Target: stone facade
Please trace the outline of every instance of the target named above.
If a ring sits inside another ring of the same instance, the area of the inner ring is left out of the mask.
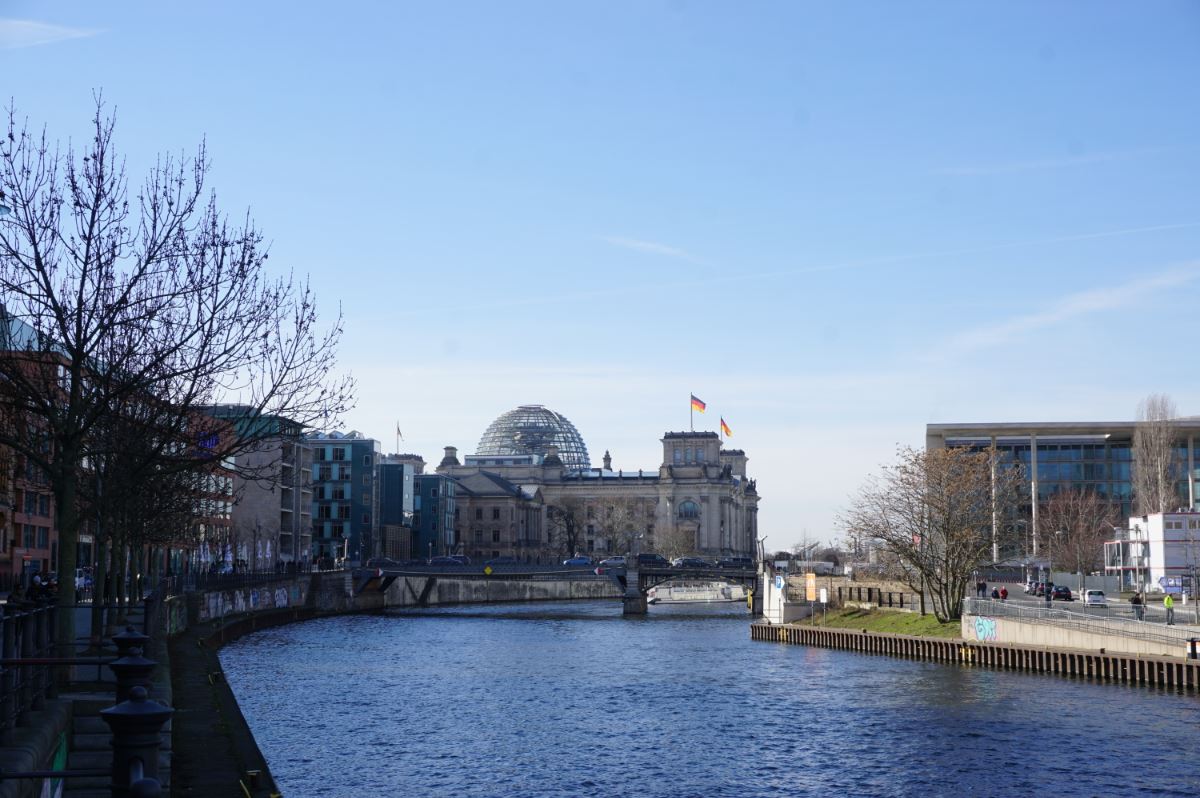
[[[754,556],[756,548],[758,495],[754,481],[746,475],[747,458],[743,450],[723,450],[715,432],[668,432],[662,437],[663,460],[656,470],[614,471],[606,452],[603,468],[567,469],[551,446],[548,453],[506,457],[468,456],[462,465],[451,446],[436,471],[453,478],[462,486],[454,531],[457,550],[474,557],[513,556],[520,560],[549,562],[565,554],[588,553],[597,556],[655,551],[671,556],[694,553],[710,556]]]

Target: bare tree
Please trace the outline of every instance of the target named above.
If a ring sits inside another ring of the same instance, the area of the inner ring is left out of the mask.
[[[0,186],[13,210],[0,224],[0,325],[4,339],[0,354],[1,445],[8,446],[46,474],[55,497],[60,540],[59,572],[73,575],[76,564],[81,492],[89,462],[106,454],[105,437],[94,434],[104,420],[136,399],[174,408],[179,417],[195,418],[197,408],[234,399],[246,407],[248,419],[272,412],[303,425],[329,426],[350,406],[353,382],[336,374],[334,357],[341,330],[340,317],[328,330],[320,330],[313,292],[290,277],[268,277],[262,236],[248,219],[240,224],[229,223],[204,185],[209,166],[203,145],[193,158],[161,157],[132,197],[113,137],[114,121],[97,99],[90,137],[81,152],[60,150],[44,133],[35,133],[9,112],[7,136],[0,143]],[[215,459],[232,456],[254,436],[254,425],[238,425],[238,433],[227,435],[215,421],[209,429],[193,425],[189,448],[203,447]],[[75,639],[71,591],[60,591],[59,641],[66,647]]]
[[[580,552],[580,543],[581,535],[586,523],[586,505],[579,497],[565,496],[547,505],[547,543],[550,555],[570,557]]]
[[[1080,587],[1084,575],[1103,566],[1103,543],[1112,537],[1113,528],[1118,518],[1117,510],[1109,500],[1093,490],[1076,490],[1056,491],[1041,507],[1041,523],[1045,539],[1044,544],[1052,562],[1059,564],[1080,575]]]
[[[927,451],[904,447],[898,451],[898,462],[867,481],[838,522],[850,537],[870,542],[900,562],[908,585],[932,597],[934,613],[943,621],[960,618],[962,601],[975,569],[991,559],[993,510],[1006,517],[1016,508],[1023,480],[1019,465],[992,463],[996,450],[978,451],[965,448],[951,448]]]
[[[1176,423],[1177,411],[1173,401],[1165,394],[1150,394],[1139,404],[1133,442],[1133,483],[1136,512],[1143,515],[1175,509],[1179,502],[1175,487],[1178,466],[1175,450],[1177,435]]]
[[[653,506],[645,501],[635,498],[614,499],[603,507],[600,528],[606,536],[609,551],[619,554],[631,554],[634,549],[634,541],[643,535],[647,525],[653,518]]]
[[[693,553],[696,549],[696,536],[695,525],[690,523],[673,519],[668,521],[668,526],[664,529],[656,529],[654,544],[655,550],[669,560]]]

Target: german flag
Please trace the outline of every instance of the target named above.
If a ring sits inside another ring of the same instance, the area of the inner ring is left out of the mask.
[[[706,403],[692,394],[691,397],[691,409],[703,413],[706,409]]]
[[[732,431],[722,417],[720,419],[720,428],[724,436],[728,437],[732,437]]]

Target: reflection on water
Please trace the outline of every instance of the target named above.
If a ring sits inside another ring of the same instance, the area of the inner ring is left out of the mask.
[[[347,796],[401,794],[613,796],[908,795],[1194,795],[1200,779],[1191,749],[1200,735],[1200,698],[1190,695],[750,641],[743,605],[693,605],[655,608],[644,618],[624,619],[616,601],[433,609],[388,615],[338,617],[267,630],[230,645],[221,654],[227,677],[286,796]]]

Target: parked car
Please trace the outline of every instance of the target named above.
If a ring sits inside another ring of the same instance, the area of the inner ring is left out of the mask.
[[[715,563],[699,557],[679,557],[672,561],[672,567],[693,568],[715,568]]]
[[[1044,596],[1045,593],[1046,583],[1040,582],[1036,582],[1034,588],[1033,593],[1037,596]]]
[[[583,555],[579,555],[563,561],[563,566],[590,566],[592,562],[590,557]]]
[[[1068,586],[1062,585],[1055,585],[1051,587],[1052,595],[1052,600],[1074,601],[1074,598]]]
[[[1102,607],[1107,607],[1108,605],[1105,594],[1102,590],[1091,589],[1087,589],[1081,592],[1080,599],[1085,607],[1091,606]]]
[[[623,568],[627,566],[626,557],[617,555],[600,561],[599,565],[603,567],[614,568]]]
[[[432,566],[457,566],[470,565],[471,561],[466,555],[439,555],[431,558],[427,563]]]
[[[654,553],[642,553],[637,555],[637,563],[639,566],[652,567],[670,567],[670,562],[660,554]]]
[[[754,565],[753,559],[748,557],[728,557],[716,560],[716,567],[724,569],[753,569]]]

